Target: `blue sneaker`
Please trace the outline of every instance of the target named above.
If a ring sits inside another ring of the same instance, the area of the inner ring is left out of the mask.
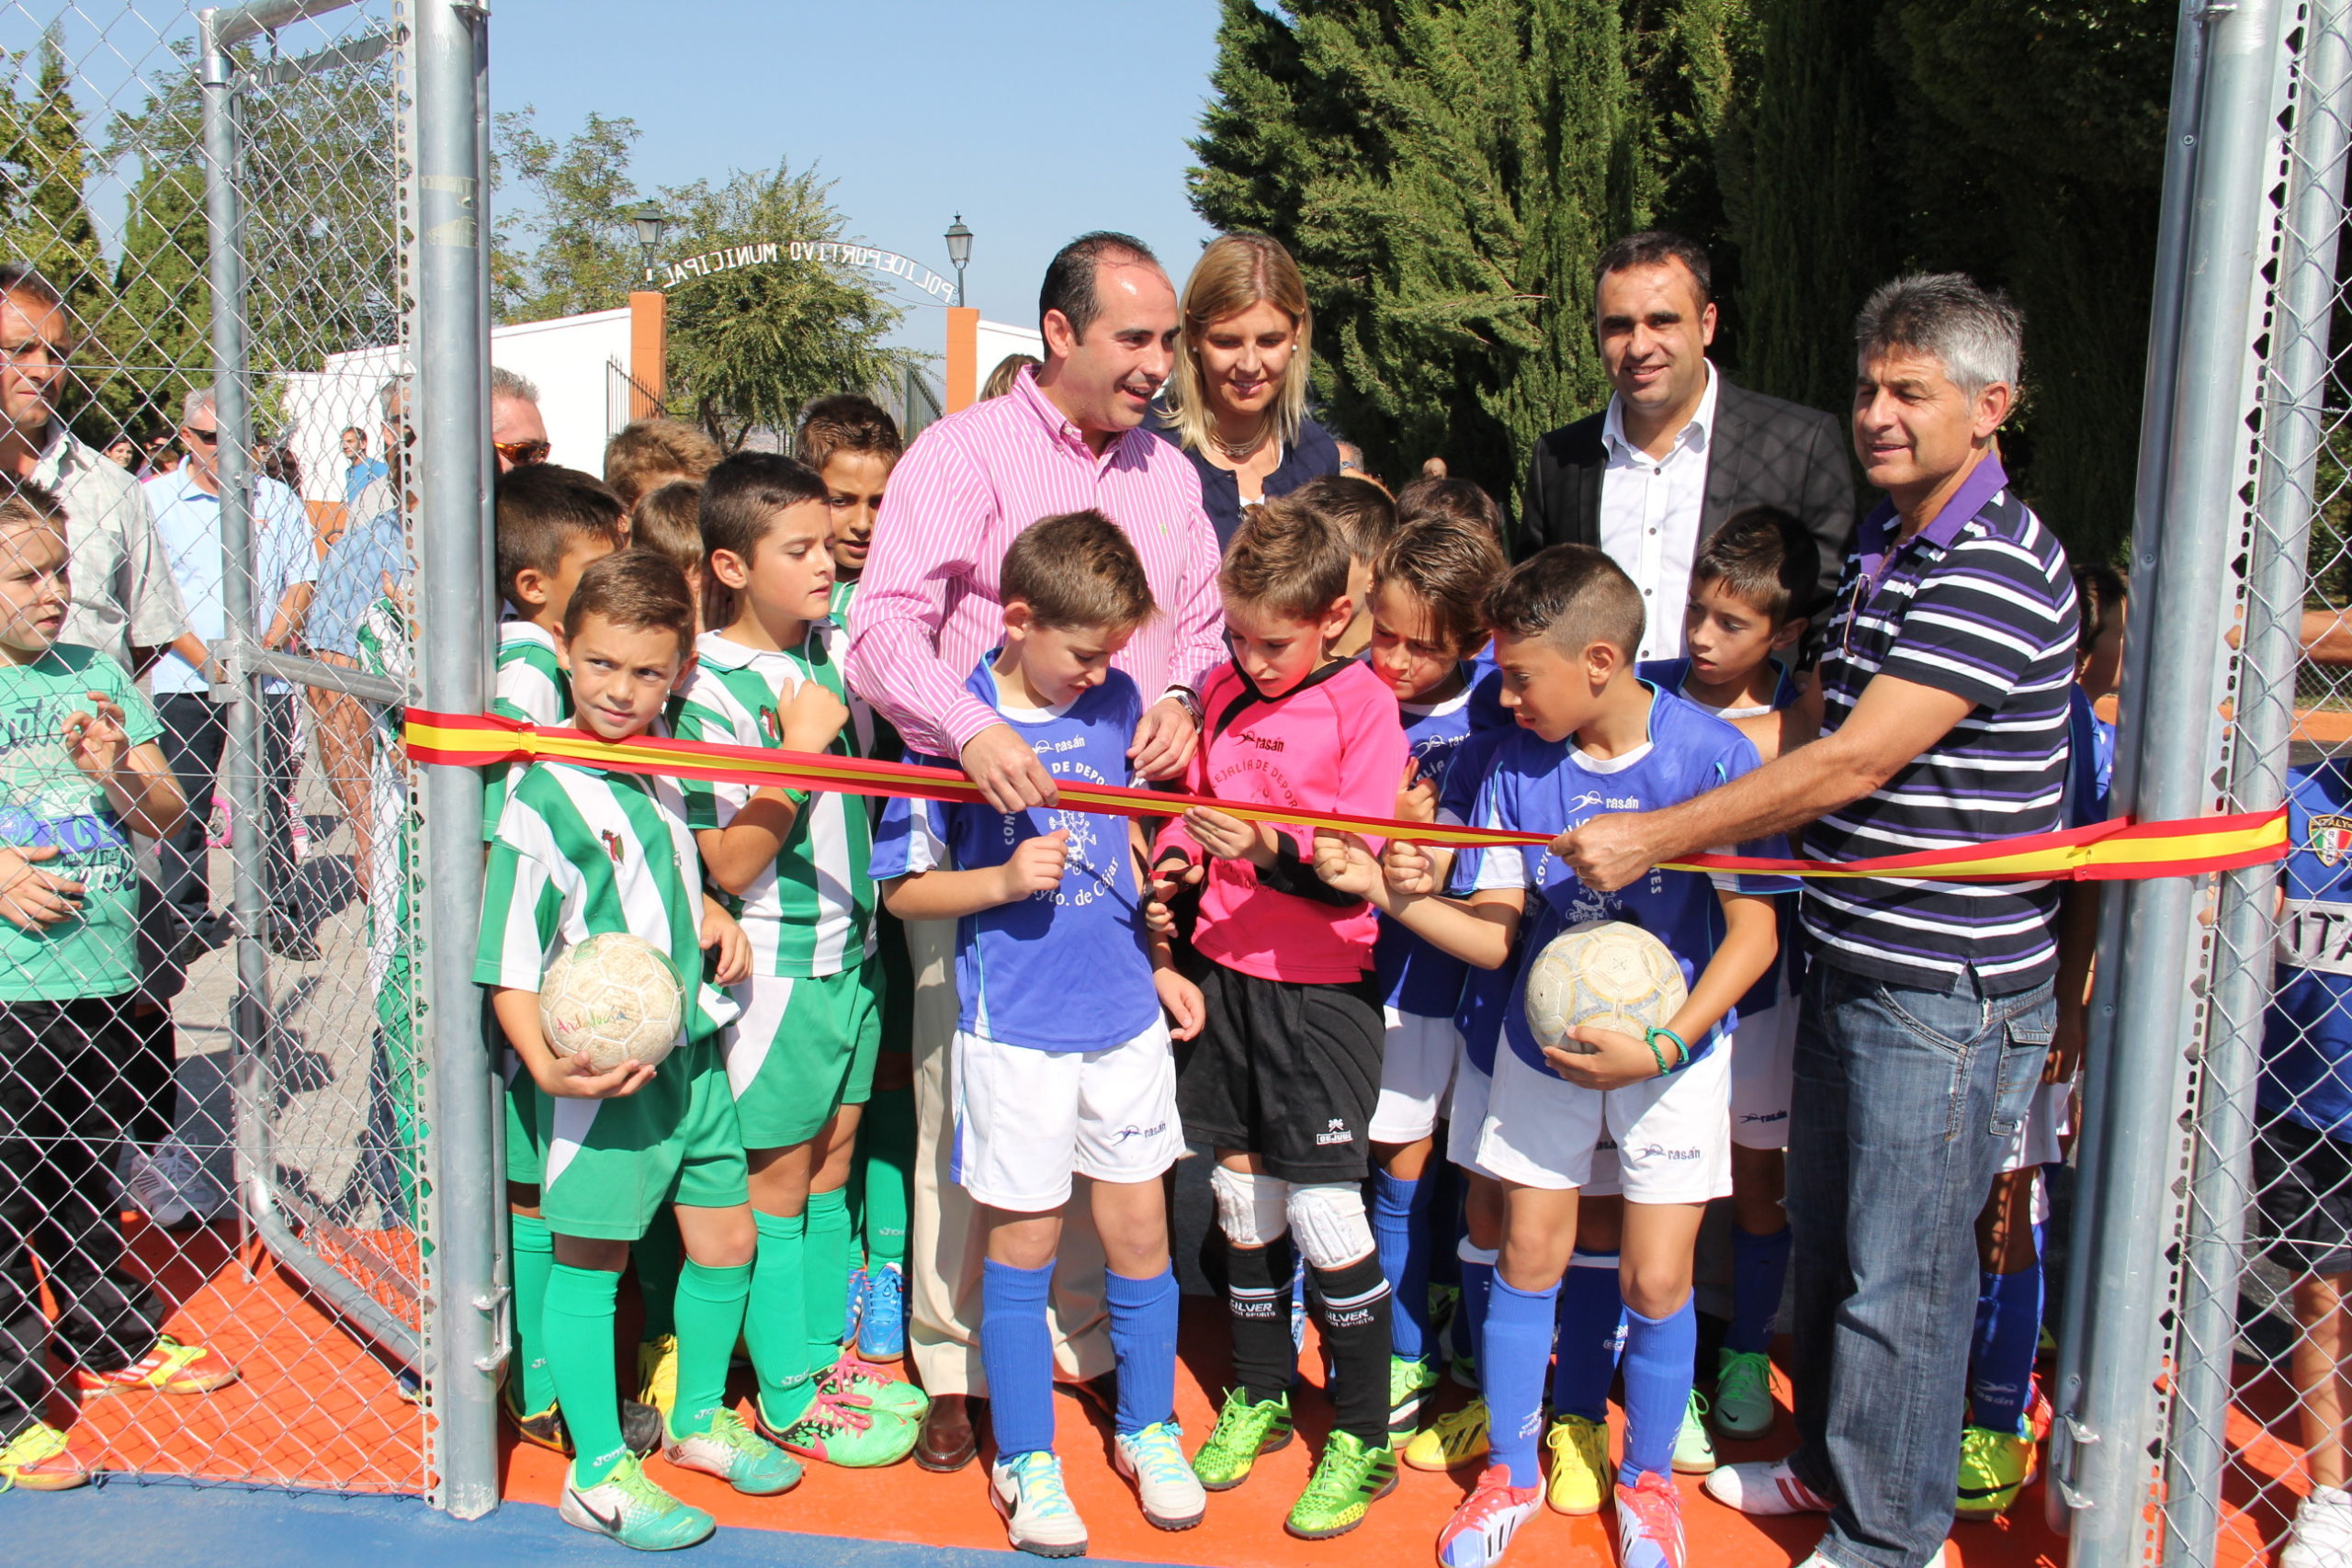
[[[898,1263],[883,1262],[867,1269],[856,1341],[861,1359],[879,1362],[896,1361],[903,1358],[905,1348],[905,1327],[902,1270]]]

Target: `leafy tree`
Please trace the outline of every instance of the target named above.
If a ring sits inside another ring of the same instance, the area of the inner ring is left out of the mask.
[[[73,321],[87,333],[107,316],[111,300],[110,278],[84,193],[92,160],[72,94],[73,78],[57,28],[52,25],[38,45],[38,67],[29,101],[11,94],[3,119],[8,133],[6,157],[9,191],[6,247],[11,258],[32,263],[60,289]],[[112,434],[113,419],[86,384],[67,399],[62,412],[84,437],[103,440]],[[85,364],[101,367],[110,355],[108,345],[99,342],[89,344]],[[103,382],[103,372],[89,380]]]
[[[116,267],[113,304],[96,336],[108,346],[114,375],[96,390],[119,428],[141,430],[172,421],[177,392],[211,379],[210,299],[206,270],[209,251],[201,174],[190,168],[159,164],[145,171],[131,194],[121,256]]]
[[[641,276],[630,212],[641,199],[628,171],[633,146],[640,133],[633,118],[589,113],[579,135],[554,140],[537,130],[535,108],[526,107],[497,116],[495,178],[499,186],[518,187],[526,201],[499,205],[492,267],[493,318],[501,322],[540,320],[618,306]]]
[[[723,446],[732,449],[755,427],[788,428],[809,399],[846,389],[876,389],[903,373],[910,356],[880,343],[904,313],[845,267],[791,257],[788,246],[778,258],[684,282],[672,292],[669,306],[669,352],[673,395]],[[830,205],[830,184],[781,164],[772,172],[735,173],[718,186],[701,183],[662,193],[665,206],[677,216],[688,250],[698,253],[765,241],[842,239],[842,216]]]
[[[1657,1],[1647,14],[1671,24],[1640,34],[1612,0],[1306,0],[1277,16],[1246,0],[1224,0],[1218,56],[1190,184],[1195,209],[1218,227],[1261,229],[1283,240],[1299,260],[1317,311],[1317,386],[1340,424],[1392,472],[1442,451],[1456,472],[1508,494],[1535,436],[1600,402],[1605,389],[1591,333],[1591,264],[1611,237],[1650,221],[1670,184],[1656,161],[1661,149],[1705,140],[1721,110],[1722,71],[1684,67],[1722,56],[1718,45],[1692,40],[1724,6]],[[1683,85],[1656,107],[1636,102],[1636,45],[1652,74]]]

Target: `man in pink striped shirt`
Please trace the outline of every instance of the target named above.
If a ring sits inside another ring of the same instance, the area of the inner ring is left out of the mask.
[[[1092,508],[1113,519],[1136,545],[1159,610],[1114,660],[1152,700],[1129,749],[1139,775],[1158,780],[1180,776],[1198,746],[1199,687],[1225,657],[1217,543],[1189,458],[1140,426],[1172,367],[1181,319],[1176,292],[1149,250],[1128,236],[1096,232],[1071,242],[1050,264],[1039,301],[1046,362],[1002,396],[958,412],[924,431],[893,472],[853,613],[847,674],[854,690],[897,726],[913,751],[956,760],[999,809],[1013,811],[1054,802],[1056,784],[1025,741],[964,686],[973,667],[1001,636],[1001,563],[1012,539],[1041,518]],[[948,1058],[958,1011],[953,979],[954,922],[910,922],[906,936],[917,976],[912,1034],[918,1134],[908,1266],[909,1351],[933,1403],[915,1456],[926,1470],[960,1469],[977,1450],[972,1399],[986,1392],[976,1340],[986,1230],[949,1171],[954,1143]],[[1110,1371],[1101,1247],[1083,1200],[1068,1205],[1054,1281],[1056,1361],[1062,1376],[1086,1381]]]

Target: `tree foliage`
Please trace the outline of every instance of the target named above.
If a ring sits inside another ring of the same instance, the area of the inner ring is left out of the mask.
[[[903,314],[850,267],[791,257],[787,249],[778,259],[691,278],[670,290],[667,393],[672,411],[699,423],[725,447],[735,448],[753,429],[789,427],[806,400],[827,392],[877,387],[904,371],[910,356],[881,343]],[[639,129],[629,118],[590,115],[578,135],[560,140],[542,134],[527,108],[500,117],[497,170],[501,186],[515,188],[526,199],[503,211],[492,272],[502,320],[526,320],[618,307],[643,276],[642,259],[630,220],[643,198],[628,166]],[[762,242],[842,240],[845,220],[831,205],[829,183],[781,162],[774,168],[648,192],[671,220],[664,254],[688,255]]]

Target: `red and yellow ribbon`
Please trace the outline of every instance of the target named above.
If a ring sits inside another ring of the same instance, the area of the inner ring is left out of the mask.
[[[2281,860],[2288,851],[2287,815],[2284,809],[2153,824],[2120,820],[1946,850],[1838,863],[1705,855],[1669,864],[1669,869],[1732,871],[1809,877],[1887,877],[1934,881],[2122,880],[2197,874]],[[452,715],[411,708],[405,728],[408,754],[420,762],[473,767],[540,760],[570,761],[632,774],[959,803],[985,803],[976,785],[954,770],[763,748],[644,737],[612,743],[575,729],[535,727],[488,715]],[[1168,817],[1199,805],[1250,821],[1296,825],[1450,847],[1515,846],[1549,842],[1550,835],[1297,810],[1151,790],[1061,781],[1058,793],[1063,807],[1122,817]]]

